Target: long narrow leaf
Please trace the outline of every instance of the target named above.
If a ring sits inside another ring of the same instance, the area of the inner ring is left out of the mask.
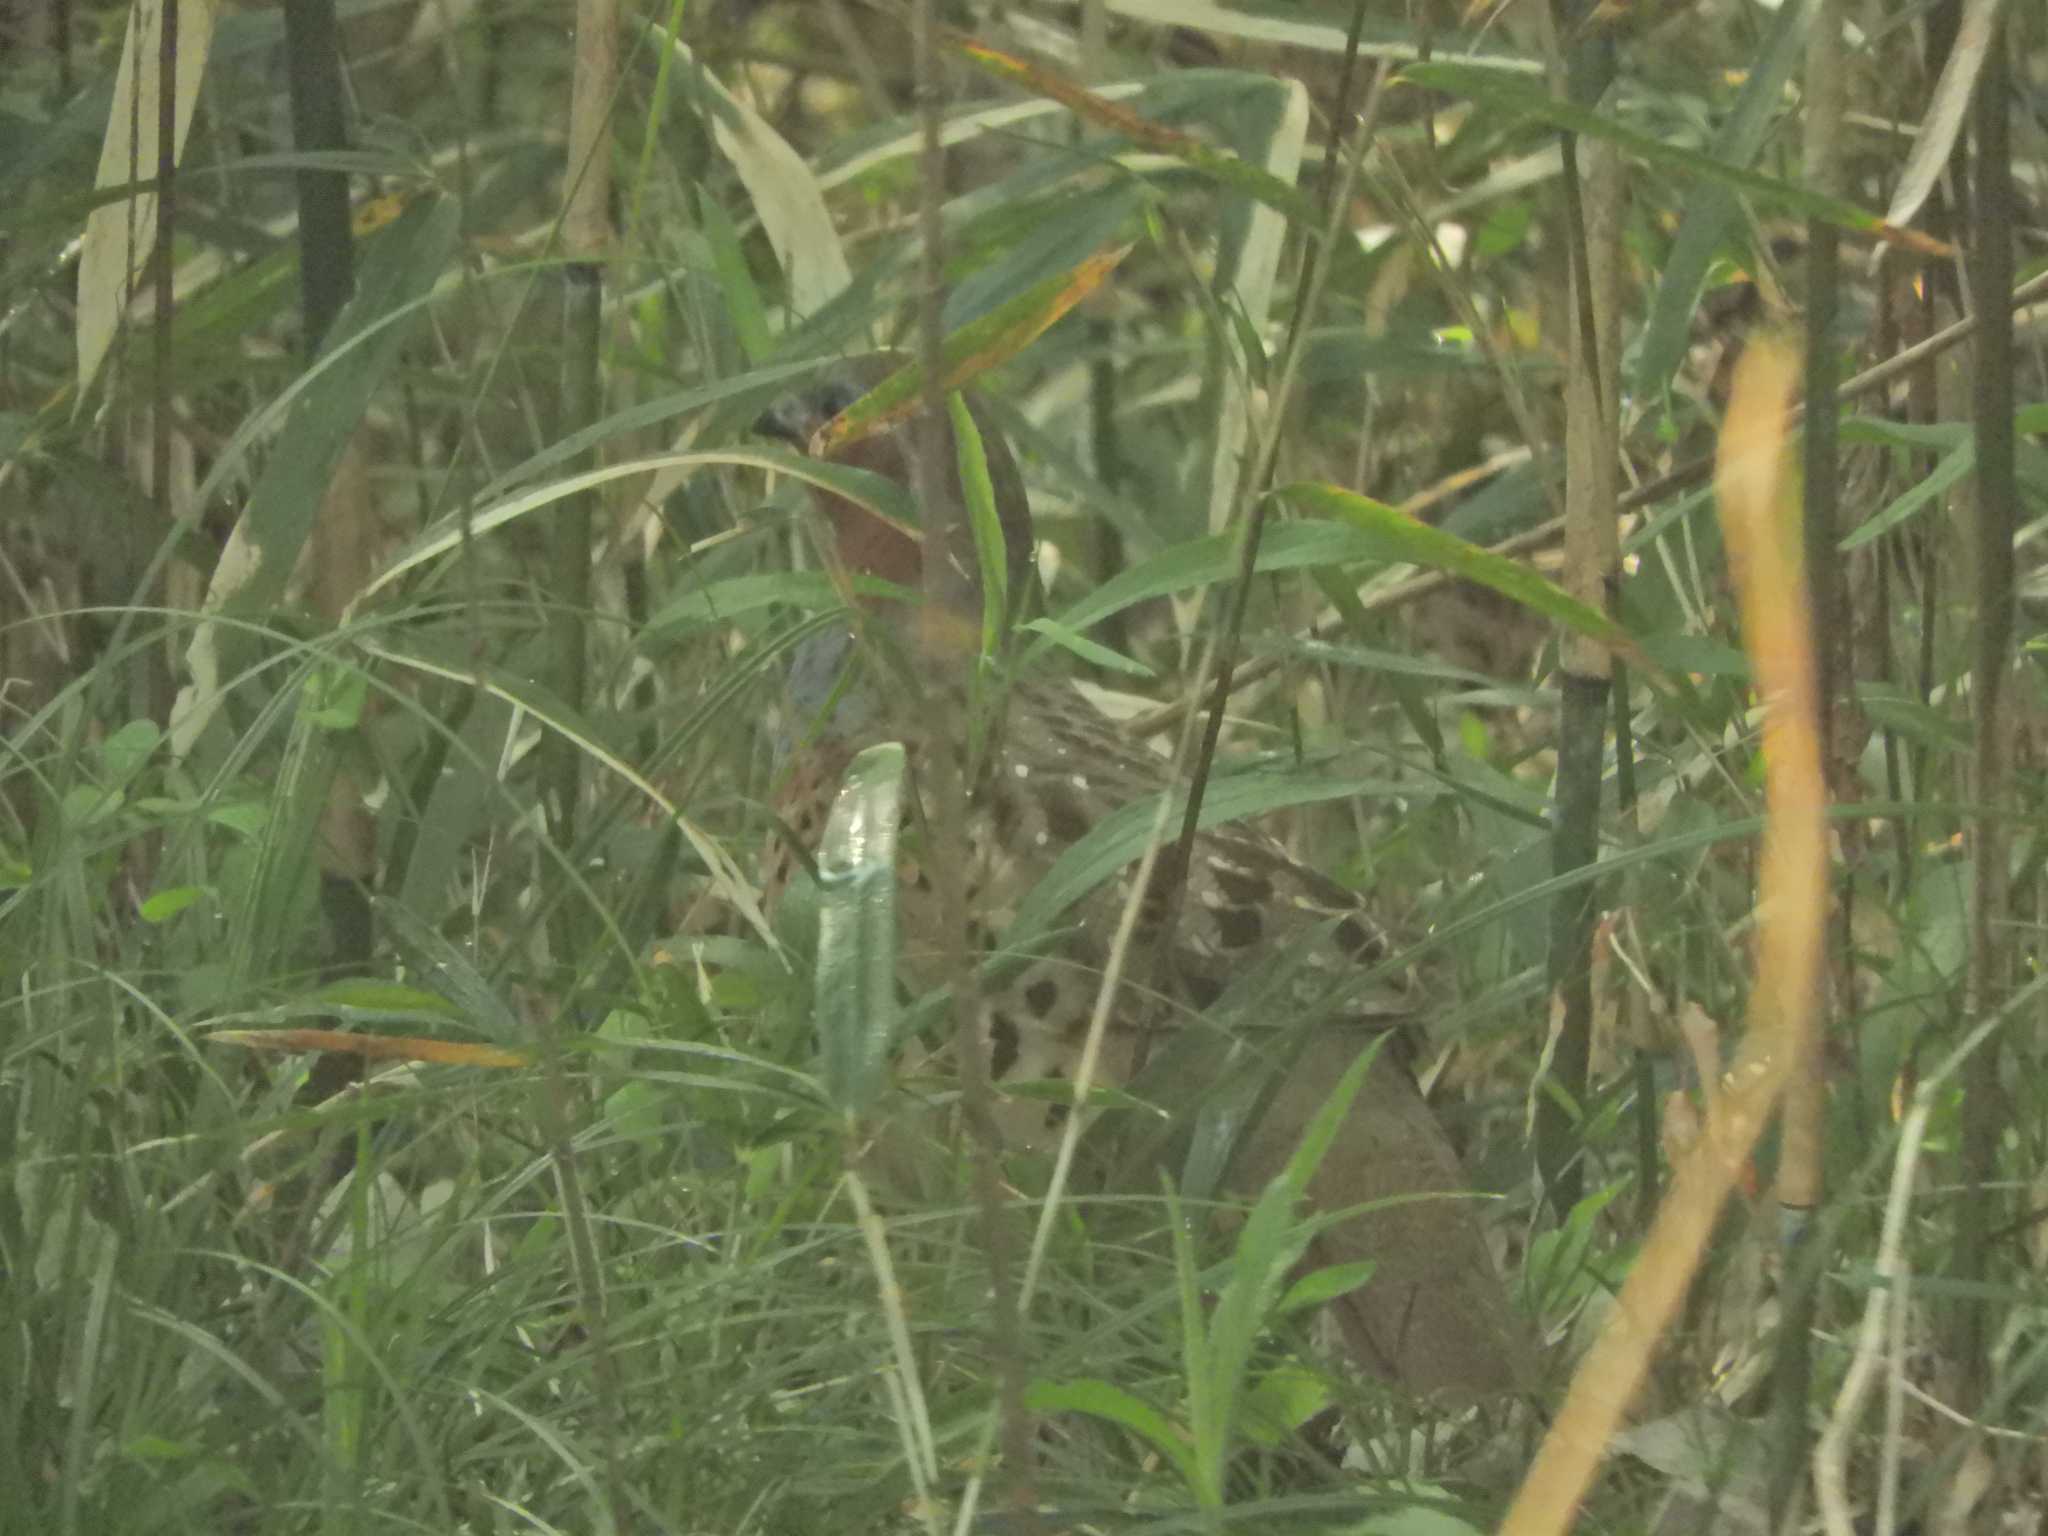
[[[835,1108],[852,1118],[864,1112],[880,1093],[899,1010],[896,986],[897,906],[896,850],[903,811],[907,758],[901,743],[887,742],[864,750],[852,761],[830,814],[819,850],[819,934],[816,979],[817,1016],[827,1096]]]
[[[1856,205],[1719,160],[1710,155],[1664,143],[1597,112],[1572,105],[1540,87],[1504,78],[1497,72],[1457,64],[1433,63],[1409,66],[1401,72],[1405,82],[1466,97],[1521,120],[1539,122],[1558,130],[1606,141],[1652,165],[1716,183],[1784,211],[1815,219],[1879,242],[1895,244],[1927,256],[1945,259],[1953,257],[1953,247],[1922,232],[1893,225]]]
[[[1398,509],[1330,485],[1299,483],[1280,488],[1275,494],[1323,517],[1346,521],[1376,542],[1383,557],[1422,565],[1489,588],[1537,614],[1612,649],[1626,661],[1656,672],[1626,629],[1591,606],[1579,601],[1523,563],[1494,553],[1419,521]]]

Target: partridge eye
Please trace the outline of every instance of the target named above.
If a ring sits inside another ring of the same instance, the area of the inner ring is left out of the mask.
[[[836,381],[829,384],[821,391],[818,404],[823,418],[828,420],[840,414],[866,392],[848,381]]]

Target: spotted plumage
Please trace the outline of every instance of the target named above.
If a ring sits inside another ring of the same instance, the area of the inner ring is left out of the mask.
[[[1129,741],[1074,688],[1062,684],[1022,683],[1005,697],[995,751],[971,771],[964,879],[973,947],[985,957],[1005,957],[979,999],[995,1083],[1068,1079],[1093,1012],[1122,910],[1131,897],[1136,858],[1051,918],[1047,933],[1020,947],[1007,942],[1020,908],[1059,858],[1123,806],[1152,800],[1166,784],[1166,761]],[[1157,875],[1138,916],[1131,966],[1114,1010],[1102,1080],[1126,1083],[1147,1041],[1178,1025],[1200,1026],[1212,1009],[1265,968],[1290,972],[1267,1003],[1304,1005],[1325,989],[1333,967],[1382,959],[1386,942],[1353,892],[1293,860],[1272,839],[1242,827],[1199,833],[1172,944],[1159,955],[1166,875]],[[931,710],[907,709],[900,719],[848,702],[852,730],[833,716],[796,752],[778,804],[778,834],[764,882],[770,906],[799,862],[787,839],[815,840],[847,761],[861,748],[883,738],[905,741],[914,768],[936,750],[958,751],[921,733]],[[901,966],[908,989],[921,994],[944,984],[943,909],[925,868],[921,803],[913,796],[900,871]],[[1035,1147],[1060,1121],[1064,1106],[1041,1097],[1004,1101],[998,1118],[1013,1145]],[[843,637],[823,637],[820,649],[858,665]],[[838,689],[843,701],[867,700],[871,692],[856,682]]]

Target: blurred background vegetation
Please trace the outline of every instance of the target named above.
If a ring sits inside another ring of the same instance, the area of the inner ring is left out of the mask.
[[[2043,1498],[2044,1037],[2033,977],[2045,886],[2030,549],[2048,486],[2041,335],[2048,32],[2040,7],[1971,0],[1575,7],[1126,0],[942,5],[932,68],[948,144],[936,182],[920,170],[913,14],[898,4],[758,0],[634,9],[289,0],[284,10],[149,9],[4,0],[0,56],[0,1529],[31,1531],[857,1531],[1032,1521],[1031,1511],[969,1502],[993,1401],[983,1260],[964,1178],[888,1203],[864,1234],[800,969],[732,910],[769,839],[776,681],[790,644],[837,613],[790,477],[767,474],[751,421],[831,357],[915,340],[925,198],[939,213],[948,332],[1126,246],[1112,276],[977,382],[1032,491],[1045,608],[1072,643],[1041,648],[1143,733],[1180,729],[1231,601],[1251,508],[1268,506],[1222,757],[1373,784],[1273,820],[1298,857],[1364,894],[1428,997],[1414,1068],[1479,1185],[1516,1306],[1549,1346],[1537,1400],[1485,1414],[1414,1402],[1327,1365],[1304,1311],[1271,1318],[1219,1430],[1177,1283],[1232,1251],[1220,1226],[1177,1260],[1160,1200],[1086,1201],[1060,1226],[1017,1350],[1035,1387],[1042,1528],[1491,1529],[1712,1103],[1749,999],[1763,774],[1760,721],[1708,481],[1735,355],[1761,330],[1804,338],[1806,552],[1822,658],[1834,893],[1814,1091],[1819,1215],[1784,1234],[1777,1140],[1761,1148],[1586,1511],[1589,1530],[1763,1530],[1800,1509],[1806,1437],[1832,1414],[1879,1263],[1915,1272],[1886,1360],[1898,1399],[1847,1441],[1854,1500],[1947,1529],[2037,1530]],[[1444,553],[1479,545],[1546,575],[1629,632],[1627,669],[1512,579]],[[210,1037],[287,1028],[402,1036],[388,1058],[246,1049]],[[1265,493],[1306,481],[1363,497],[1350,543]],[[1926,1136],[1879,1246],[1902,1114],[1918,1103]],[[1389,535],[1393,508],[1451,536],[1424,559]]]

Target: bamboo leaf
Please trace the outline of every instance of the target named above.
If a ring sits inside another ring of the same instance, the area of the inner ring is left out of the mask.
[[[1550,620],[1603,645],[1650,674],[1661,675],[1623,627],[1588,604],[1582,603],[1523,563],[1491,552],[1422,522],[1396,508],[1327,484],[1297,483],[1279,488],[1274,494],[1322,517],[1344,521],[1370,537],[1384,558],[1415,563],[1482,585]]]
[[[1505,78],[1498,72],[1458,64],[1428,63],[1406,67],[1399,78],[1405,82],[1465,97],[1517,118],[1610,143],[1653,166],[1679,174],[1701,178],[1780,209],[1825,222],[1878,243],[1889,243],[1937,259],[1953,259],[1951,245],[1915,230],[1893,225],[1848,201],[1826,197],[1801,186],[1727,163],[1711,155],[1665,143],[1607,117],[1558,98],[1539,86]]]
[[[880,1093],[900,1011],[896,981],[898,892],[896,850],[903,815],[907,758],[900,743],[888,742],[866,749],[852,761],[833,805],[818,851],[819,917],[816,999],[826,1095],[833,1106],[851,1118],[864,1112]]]

